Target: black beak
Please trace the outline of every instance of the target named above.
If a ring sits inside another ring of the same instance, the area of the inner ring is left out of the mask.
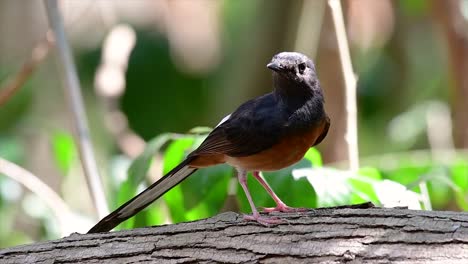
[[[281,65],[275,62],[269,62],[271,63],[267,64],[267,68],[268,68],[274,71],[278,72],[282,70],[284,68]]]

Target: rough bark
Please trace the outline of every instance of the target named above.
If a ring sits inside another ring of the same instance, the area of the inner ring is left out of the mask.
[[[360,208],[329,208],[313,210],[303,213],[287,214],[283,213],[279,216],[287,221],[283,224],[267,227],[251,222],[244,222],[241,216],[235,213],[224,213],[212,218],[192,222],[100,234],[75,234],[62,239],[0,250],[0,263],[133,263],[137,262],[168,263],[210,263],[214,262],[231,263],[402,263],[468,263],[468,213],[424,211],[416,211],[404,209]]]

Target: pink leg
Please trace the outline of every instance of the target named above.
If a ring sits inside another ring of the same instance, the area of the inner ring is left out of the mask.
[[[253,175],[269,194],[275,202],[277,206],[273,208],[264,208],[264,212],[272,212],[276,211],[281,212],[293,212],[304,211],[307,209],[301,208],[293,208],[286,205],[276,194],[271,188],[268,183],[264,180],[259,171],[253,171]]]
[[[238,178],[239,182],[243,189],[245,193],[252,210],[252,215],[244,215],[244,220],[256,221],[261,224],[265,225],[282,223],[281,219],[263,217],[260,215],[256,208],[250,193],[248,189],[246,178],[247,177],[247,173],[238,169]]]

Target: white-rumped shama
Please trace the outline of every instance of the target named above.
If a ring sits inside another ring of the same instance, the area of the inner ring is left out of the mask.
[[[281,169],[291,165],[301,160],[309,148],[320,143],[326,137],[330,124],[330,120],[324,109],[324,96],[312,60],[302,54],[295,52],[283,52],[274,56],[267,67],[273,71],[274,91],[246,102],[239,107],[231,114],[223,119],[219,125],[211,132],[198,148],[189,154],[185,160],[156,182],[104,218],[87,233],[92,233],[109,231],[122,222],[136,214],[200,168],[226,163],[236,168],[239,182],[248,198],[253,214],[244,216],[248,220],[253,220],[263,224],[278,223],[277,219],[261,216],[256,209],[247,186],[246,177],[248,171],[252,171],[253,175],[272,197],[277,204],[276,208],[267,208],[266,211],[279,211],[286,212],[295,210],[282,202],[262,177],[259,171],[272,171]]]

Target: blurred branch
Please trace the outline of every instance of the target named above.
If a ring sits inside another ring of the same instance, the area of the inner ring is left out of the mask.
[[[46,34],[46,38],[38,43],[34,48],[29,59],[25,62],[20,70],[12,80],[0,90],[0,107],[6,103],[23,85],[33,73],[37,67],[47,56],[50,49],[54,46],[54,42],[53,37],[49,30]]]
[[[51,209],[56,216],[62,228],[64,219],[68,219],[67,215],[70,215],[72,211],[56,192],[55,192],[47,185],[43,182],[36,176],[30,172],[22,168],[15,164],[1,158],[0,159],[0,173],[10,178],[19,183],[36,195]]]
[[[103,217],[108,214],[108,207],[106,202],[105,195],[94,155],[87,124],[87,120],[82,97],[80,85],[72,54],[65,33],[63,22],[59,12],[56,0],[45,0],[45,4],[50,25],[55,34],[59,57],[64,70],[65,90],[70,106],[76,131],[76,137],[78,142],[82,164],[93,201],[98,213],[99,217]]]
[[[468,114],[468,105],[465,100],[468,96],[468,78],[467,74],[468,66],[468,39],[466,36],[466,20],[462,14],[462,1],[448,0],[432,0],[432,12],[435,19],[441,26],[447,42],[447,46],[449,54],[450,64],[450,73],[454,81],[454,89],[452,97],[454,101],[453,111],[454,119],[454,133],[456,146],[460,148],[464,148],[468,147],[468,122],[465,121]]]
[[[107,35],[102,48],[101,62],[95,74],[94,85],[97,95],[102,98],[105,112],[105,118],[107,128],[114,137],[117,144],[123,153],[132,158],[135,158],[143,152],[146,144],[144,140],[130,129],[127,118],[123,112],[119,108],[119,100],[124,93],[126,88],[126,73],[129,59],[136,42],[136,32],[130,25],[120,24],[112,27]]]
[[[455,160],[455,154],[452,129],[453,131],[453,124],[449,107],[443,103],[431,103],[426,111],[426,116],[427,136],[432,156],[435,161],[439,161],[445,159]],[[432,208],[428,188],[426,182],[428,181],[424,181],[419,184],[425,210],[432,210]],[[441,154],[436,151],[439,150],[445,150],[444,156],[438,156]],[[442,127],[445,129],[438,129]]]
[[[356,88],[357,81],[352,66],[348,43],[346,33],[341,4],[339,0],[329,0],[328,3],[331,9],[339,51],[346,92],[346,109],[347,115],[346,140],[348,144],[348,157],[350,170],[357,171],[359,167],[358,137],[357,130],[357,123]]]
[[[433,209],[432,206],[430,199],[429,190],[428,191],[427,181],[421,181],[423,182],[419,183],[420,193],[420,197],[422,202],[424,206],[424,209],[427,210],[431,211]]]
[[[322,28],[324,13],[325,15],[325,0],[306,1],[307,0],[302,2],[302,6],[298,20],[298,26],[294,46],[294,50],[303,52],[309,55],[310,57],[315,58],[319,44],[320,33]]]

